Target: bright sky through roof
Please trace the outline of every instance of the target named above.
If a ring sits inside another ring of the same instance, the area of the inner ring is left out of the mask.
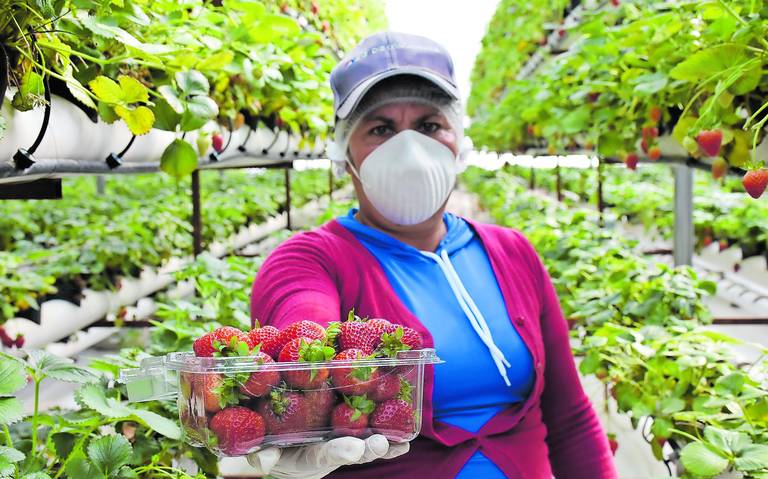
[[[458,85],[465,100],[470,90],[470,75],[474,60],[478,52],[489,21],[495,11],[498,0],[386,0],[386,10],[391,30],[423,35],[443,44],[450,52],[454,61]]]

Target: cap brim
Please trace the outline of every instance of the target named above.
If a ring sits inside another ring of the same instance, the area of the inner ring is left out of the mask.
[[[346,119],[355,108],[366,93],[376,84],[382,80],[391,77],[399,75],[412,75],[424,78],[432,82],[452,98],[458,100],[460,96],[458,88],[441,76],[430,71],[419,68],[394,68],[369,78],[354,88],[338,107],[336,112],[336,116],[341,119]]]

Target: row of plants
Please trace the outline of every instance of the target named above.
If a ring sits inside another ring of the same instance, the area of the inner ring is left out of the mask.
[[[580,369],[583,374],[592,374],[605,384],[606,394],[615,400],[619,411],[629,416],[634,426],[643,429],[658,460],[676,459],[680,478],[711,478],[726,471],[736,471],[749,478],[768,477],[768,362],[763,359],[768,350],[753,344],[763,356],[755,363],[745,365],[730,346],[744,344],[725,335],[701,327],[710,322],[710,314],[702,299],[715,292],[716,284],[699,278],[690,267],[672,268],[633,252],[636,242],[622,237],[614,230],[600,227],[596,210],[588,208],[565,207],[554,199],[529,192],[525,182],[509,172],[499,171],[492,173],[470,168],[463,177],[468,187],[477,193],[498,224],[518,228],[531,240],[548,268],[571,326],[575,352],[580,358]],[[667,442],[673,448],[673,457],[665,457],[664,446]],[[640,420],[652,417],[650,431]]]
[[[137,276],[144,268],[158,268],[171,258],[188,256],[192,253],[191,202],[189,180],[175,181],[162,175],[142,175],[134,177],[110,177],[105,180],[105,195],[99,194],[92,178],[78,178],[64,183],[64,199],[54,202],[3,202],[0,220],[0,270],[9,272],[0,278],[0,323],[29,308],[37,309],[41,298],[59,297],[76,301],[83,289],[119,290],[121,278]],[[205,172],[201,175],[202,235],[204,247],[216,240],[226,239],[242,227],[253,223],[257,224],[282,211],[285,199],[282,172],[270,170],[234,170],[223,173]],[[300,206],[324,194],[328,187],[328,171],[315,169],[292,173],[292,204]],[[342,184],[336,179],[336,188]]]
[[[232,256],[222,259],[203,254],[174,275],[177,281],[192,281],[195,287],[194,297],[172,300],[160,297],[160,307],[149,333],[149,341],[94,360],[87,367],[42,351],[30,350],[16,356],[0,353],[0,424],[4,431],[0,453],[0,477],[32,479],[67,478],[71,479],[186,478],[218,477],[218,458],[203,448],[193,448],[185,443],[178,422],[178,409],[175,401],[155,401],[136,404],[127,404],[125,386],[115,382],[121,368],[135,368],[144,357],[191,349],[193,339],[220,325],[243,327],[249,325],[248,308],[251,283],[262,261],[262,257],[250,258]],[[77,408],[42,411],[39,407],[41,384],[51,381],[65,381],[79,384],[75,393]],[[31,390],[34,403],[33,410],[25,410],[18,396]]]
[[[497,85],[482,85],[471,92],[473,122],[469,132],[476,144],[496,151],[516,151],[535,144],[546,144],[552,153],[578,147],[595,148],[602,157],[621,158],[634,166],[640,157],[657,161],[662,155],[714,158],[712,171],[720,176],[729,166],[748,170],[742,184],[752,197],[760,197],[768,184],[763,148],[756,148],[764,139],[768,105],[764,93],[767,80],[762,74],[768,48],[768,13],[759,1],[743,0],[671,1],[621,0],[583,4],[584,13],[578,25],[563,32],[568,52],[550,57],[530,76],[516,80],[521,61],[493,64],[487,60],[502,43],[506,45],[529,40],[529,29],[504,29],[516,20],[516,9],[525,8],[523,0],[510,0],[500,3],[488,31],[476,67],[475,77],[497,78]],[[562,10],[562,5],[540,5],[553,18]]]
[[[169,144],[162,158],[163,170],[180,177],[193,171],[197,162],[196,151],[182,138],[185,132],[198,131],[203,151],[221,142],[219,125],[238,129],[244,124],[284,129],[301,136],[303,143],[325,137],[332,122],[332,97],[327,80],[340,52],[349,49],[361,36],[384,27],[383,5],[375,1],[349,2],[338,0],[242,0],[169,2],[162,0],[55,1],[11,0],[0,7],[0,99],[8,86],[16,88],[11,104],[15,110],[25,111],[46,105],[46,93],[55,93],[75,103],[95,121],[123,121],[134,135],[143,135],[155,128],[179,133],[177,139]],[[4,117],[0,121],[0,138],[6,125]]]
[[[693,219],[697,246],[704,247],[717,242],[722,249],[735,244],[741,248],[743,258],[759,255],[768,255],[768,228],[764,219],[768,213],[768,204],[744,199],[742,186],[738,179],[713,180],[707,173],[695,171]],[[602,170],[604,204],[619,217],[644,226],[646,230],[666,239],[672,239],[674,222],[674,186],[670,179],[669,170],[663,166],[643,168],[634,172],[621,168],[608,166]],[[597,171],[561,168],[559,174],[565,201],[596,204],[597,188]],[[552,192],[556,191],[557,171],[538,169],[533,174],[536,187]],[[510,165],[507,170],[530,182],[531,169]]]

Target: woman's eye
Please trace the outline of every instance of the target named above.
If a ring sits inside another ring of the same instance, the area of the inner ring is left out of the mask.
[[[441,125],[437,123],[431,122],[426,122],[421,125],[421,130],[426,133],[434,133],[438,131],[441,127]]]
[[[390,133],[391,129],[388,125],[380,125],[375,127],[370,130],[370,133],[375,136],[384,136]]]

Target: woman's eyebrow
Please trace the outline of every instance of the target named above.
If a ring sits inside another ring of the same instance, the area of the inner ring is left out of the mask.
[[[375,116],[366,117],[364,121],[369,122],[377,121],[390,125],[394,124],[394,120],[390,118],[383,116],[379,115],[375,115]]]

